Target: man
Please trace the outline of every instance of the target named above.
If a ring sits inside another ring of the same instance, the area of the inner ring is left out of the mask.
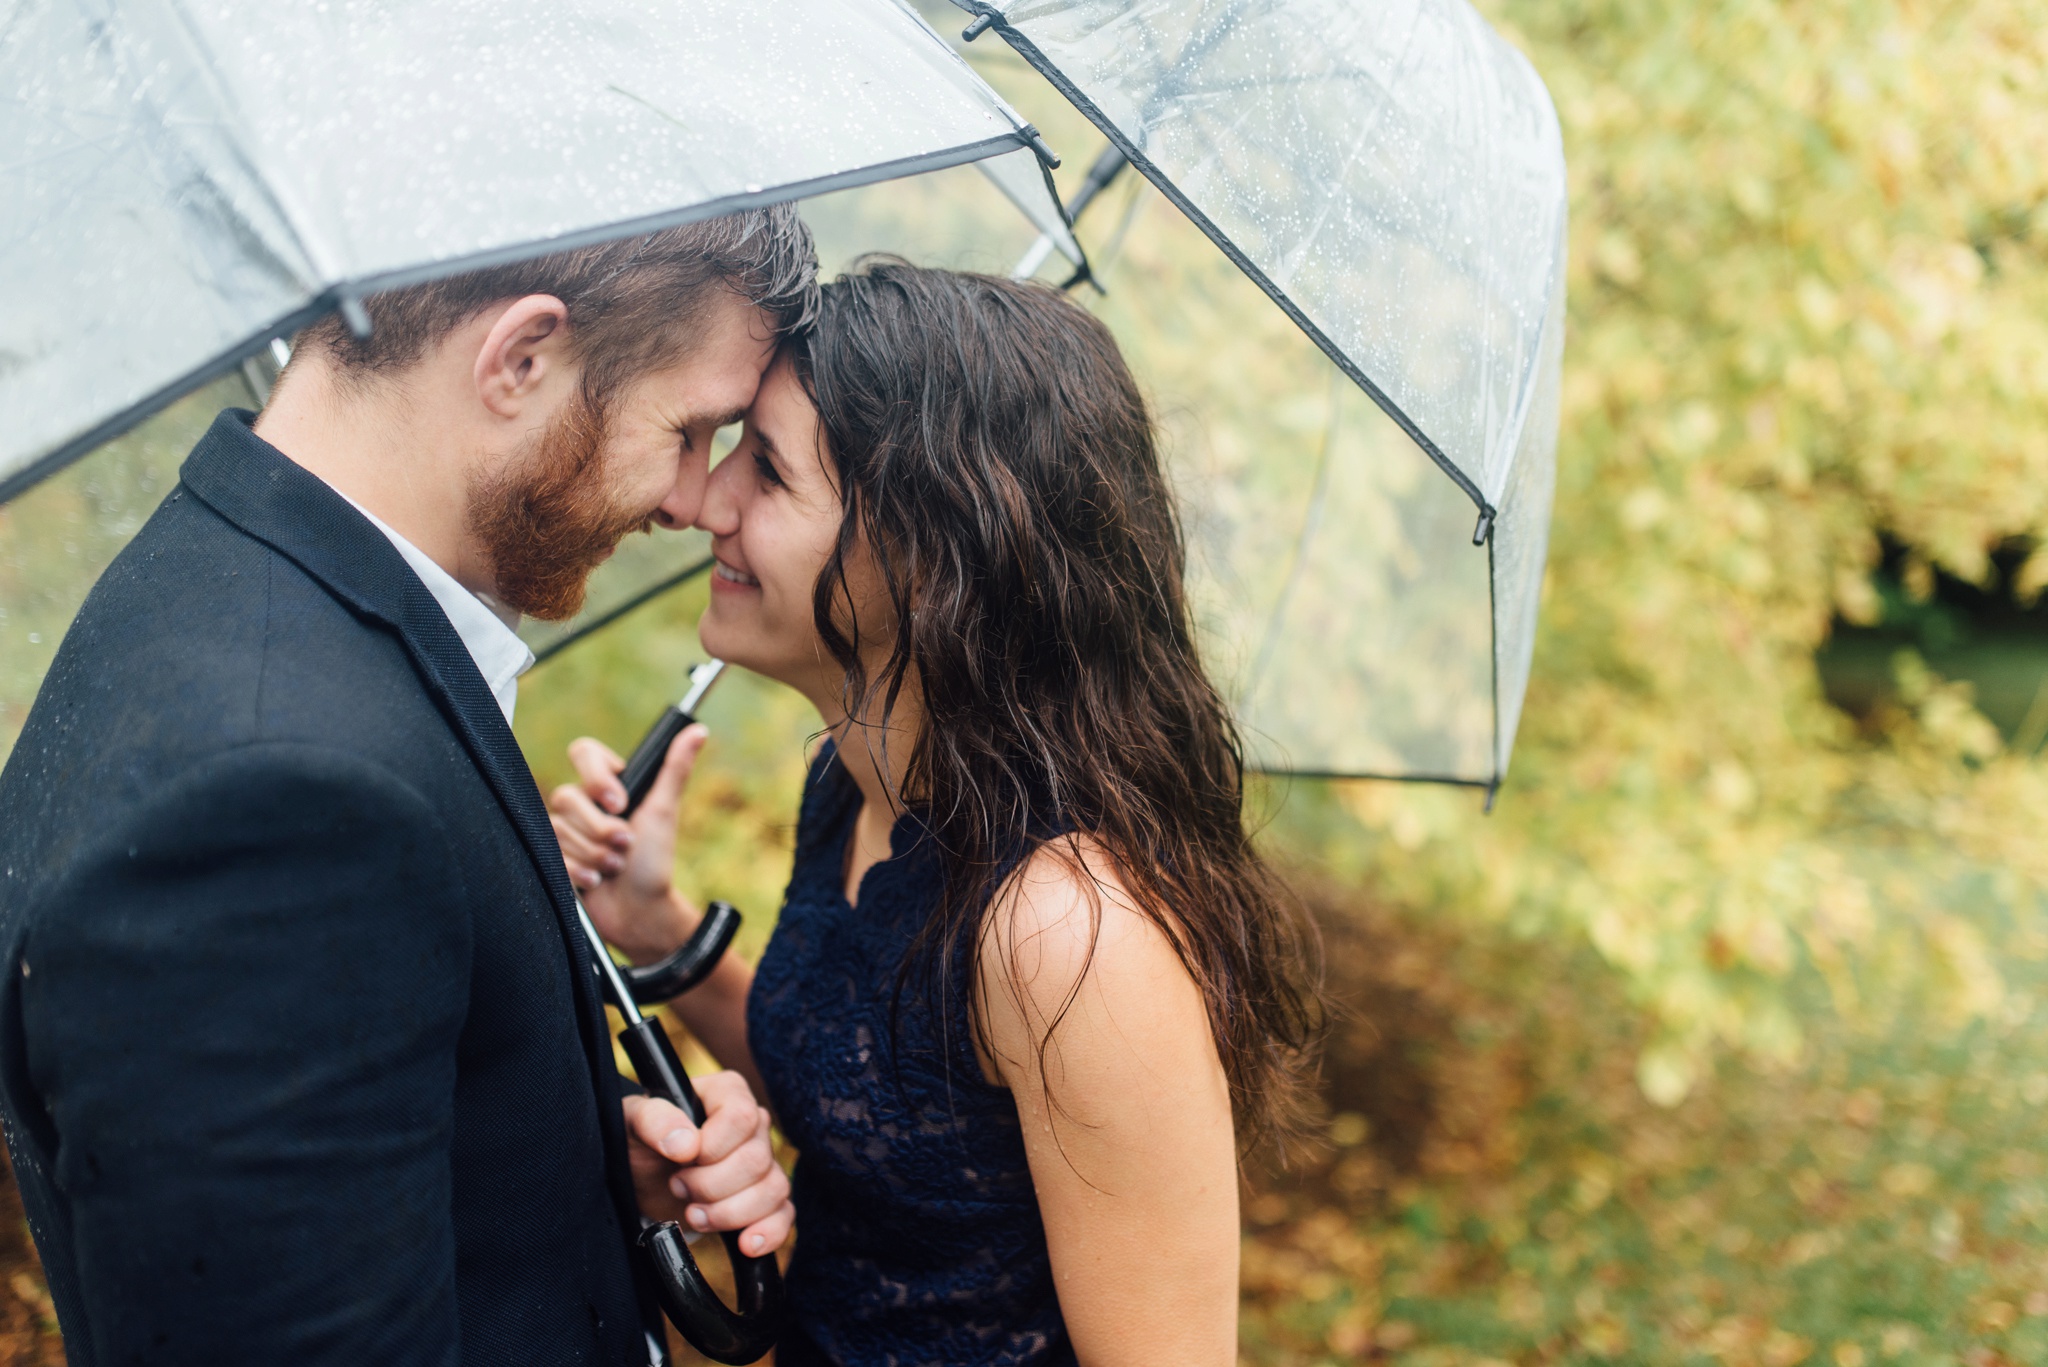
[[[815,256],[801,220],[783,206],[375,296],[366,339],[330,320],[306,331],[263,416],[224,412],[184,465],[180,484],[108,571],[71,628],[0,782],[0,1114],[72,1364],[646,1363],[649,1302],[628,1255],[640,1222],[712,1203],[755,1253],[779,1245],[790,1224],[786,1184],[768,1159],[766,1118],[735,1076],[704,1080],[710,1116],[701,1135],[666,1103],[625,1099],[550,820],[509,730],[518,675],[531,660],[509,623],[575,612],[589,572],[629,530],[695,518],[713,433],[749,404],[779,339],[816,307]],[[664,785],[676,786],[700,736],[673,751]]]

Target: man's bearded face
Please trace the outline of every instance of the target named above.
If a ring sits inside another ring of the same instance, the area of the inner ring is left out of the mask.
[[[627,534],[652,526],[652,510],[622,507],[605,475],[605,414],[579,393],[529,448],[499,472],[472,485],[468,514],[469,530],[492,558],[497,599],[522,614],[556,622],[573,616],[583,607],[588,577]]]

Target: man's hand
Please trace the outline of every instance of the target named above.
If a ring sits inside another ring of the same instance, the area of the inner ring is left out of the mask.
[[[789,1181],[772,1154],[769,1113],[757,1104],[745,1080],[736,1072],[727,1071],[691,1079],[708,1112],[701,1131],[678,1108],[664,1100],[638,1096],[624,1098],[632,1170],[641,1211],[652,1221],[675,1220],[692,1231],[742,1230],[739,1248],[748,1256],[761,1256],[781,1246],[795,1222]]]
[[[701,917],[671,886],[678,807],[696,758],[709,736],[702,724],[693,724],[676,737],[648,795],[629,821],[620,818],[627,796],[618,775],[625,763],[603,743],[588,737],[574,741],[568,749],[580,781],[557,787],[549,796],[549,809],[568,872],[601,934],[636,963],[648,963],[667,955],[684,942]]]

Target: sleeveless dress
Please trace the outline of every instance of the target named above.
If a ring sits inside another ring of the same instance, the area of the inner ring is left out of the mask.
[[[844,852],[862,799],[827,743],[810,770],[799,820],[794,870],[778,924],[759,965],[747,1009],[750,1044],[783,1132],[801,1153],[793,1177],[798,1233],[787,1282],[792,1324],[777,1350],[777,1367],[1055,1367],[1076,1362],[1057,1304],[1044,1232],[1011,1093],[984,1080],[971,1040],[964,951],[950,969],[939,1011],[931,1010],[921,982],[894,989],[904,952],[939,901],[942,874],[929,834],[911,815],[897,821],[889,857],[865,874],[855,907],[843,895]]]

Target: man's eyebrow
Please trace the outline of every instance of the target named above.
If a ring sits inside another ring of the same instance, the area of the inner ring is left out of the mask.
[[[745,418],[746,408],[735,408],[722,413],[709,415],[706,420],[716,429],[721,429],[739,423]]]

